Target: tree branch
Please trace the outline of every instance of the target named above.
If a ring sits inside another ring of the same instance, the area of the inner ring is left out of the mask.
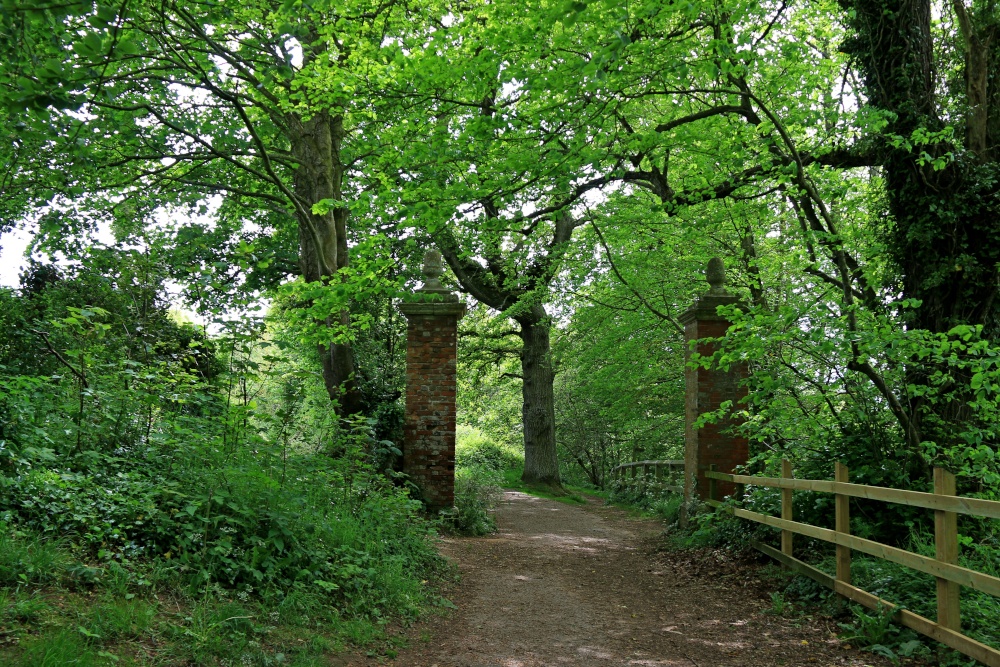
[[[41,337],[49,351],[79,379],[84,388],[90,388],[85,374],[70,364],[60,352],[53,347],[48,337],[49,333],[37,330],[31,330],[31,332]]]
[[[626,281],[618,269],[614,262],[611,251],[596,223],[592,222],[592,226],[600,242],[604,249],[613,272],[621,283],[651,312],[658,317],[670,323],[675,329],[679,333],[683,335],[684,329],[673,317],[666,313],[662,312],[653,306],[636,290]]]

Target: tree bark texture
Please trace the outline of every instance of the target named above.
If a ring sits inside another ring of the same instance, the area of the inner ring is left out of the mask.
[[[294,179],[294,195],[301,204],[296,210],[299,226],[300,270],[307,282],[336,280],[338,270],[349,265],[346,229],[348,210],[345,206],[334,207],[323,213],[314,213],[311,205],[324,200],[343,201],[342,185],[345,171],[340,158],[341,145],[344,135],[342,118],[321,112],[304,121],[296,116],[289,119],[292,152],[298,164]],[[318,344],[325,386],[332,400],[336,402],[338,415],[345,416],[364,411],[363,399],[354,379],[355,367],[352,348],[348,343]],[[349,324],[349,311],[329,314],[324,322],[326,326]]]
[[[462,253],[455,237],[447,228],[435,235],[435,243],[454,272],[464,291],[491,308],[508,315],[520,324],[522,377],[523,417],[525,466],[522,478],[525,482],[560,486],[559,470],[555,434],[553,372],[549,336],[550,318],[536,296],[542,290],[546,290],[572,234],[578,224],[569,214],[562,214],[555,218],[552,240],[547,249],[526,268],[520,271],[519,280],[510,280],[497,247],[496,254],[486,252],[486,266]]]
[[[524,435],[525,461],[522,479],[526,483],[560,486],[559,466],[556,448],[553,381],[554,377],[550,345],[550,322],[542,306],[534,306],[530,318],[517,318],[523,343],[521,353],[523,406],[522,410]]]
[[[961,30],[965,53],[965,91],[968,111],[964,120],[965,146],[940,133],[952,119],[939,116],[930,0],[841,0],[842,6],[855,12],[848,22],[856,35],[843,46],[862,70],[869,105],[893,114],[885,133],[908,140],[912,143],[884,141],[874,147],[884,170],[889,216],[886,232],[892,257],[899,269],[902,295],[922,302],[908,316],[907,327],[943,333],[960,324],[983,325],[986,337],[995,338],[999,332],[996,299],[1000,283],[1000,227],[998,223],[1000,180],[997,158],[1000,141],[1000,76],[994,36],[998,23],[990,11],[971,12],[961,0],[951,2]],[[970,418],[966,401],[932,402],[919,393],[905,401],[910,414],[908,439],[913,443],[929,440],[947,444],[954,436],[955,426]],[[907,372],[907,385],[924,386],[934,370],[915,363]]]
[[[986,12],[977,26],[977,15],[968,16],[960,0],[954,2],[965,35],[968,112],[965,122],[968,147],[961,147],[942,138],[909,147],[879,146],[891,216],[890,249],[902,275],[903,294],[923,301],[908,323],[912,327],[944,333],[957,324],[983,324],[992,336],[998,329],[996,302],[1000,275],[1000,227],[997,223],[998,170],[994,157],[1000,137],[994,128],[1000,118],[1000,105],[992,103],[997,99],[998,73],[983,71],[997,60],[984,52],[993,48],[994,21]],[[916,130],[939,133],[946,125],[937,112],[930,0],[842,0],[842,5],[857,12],[851,23],[857,35],[844,46],[860,64],[870,105],[896,115],[886,132],[910,140]],[[932,159],[943,158],[936,166]]]

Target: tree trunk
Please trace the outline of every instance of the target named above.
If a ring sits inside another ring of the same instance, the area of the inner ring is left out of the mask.
[[[903,296],[920,300],[921,306],[909,312],[906,327],[943,333],[960,324],[983,325],[985,337],[995,338],[1000,330],[996,305],[1000,272],[1000,226],[996,225],[997,167],[994,156],[999,137],[992,135],[1000,111],[988,91],[992,79],[990,50],[996,26],[988,12],[978,16],[968,14],[961,0],[952,0],[966,42],[966,68],[969,111],[965,119],[967,146],[958,146],[944,136],[910,147],[881,145],[889,217],[889,251],[900,272]],[[893,114],[886,133],[910,138],[916,132],[940,132],[945,126],[937,108],[930,0],[840,0],[854,15],[848,22],[857,34],[845,44],[845,50],[856,58],[865,77],[865,89],[871,106]],[[936,400],[933,386],[928,394],[920,389],[907,397],[910,444],[929,439],[944,445],[952,442],[970,415],[965,401]],[[923,388],[937,369],[916,363],[907,369],[906,386]],[[956,378],[961,385],[968,378]]]
[[[989,160],[999,138],[987,131],[1000,114],[983,88],[994,74],[986,71],[990,58],[982,51],[990,45],[996,26],[985,19],[977,26],[975,17],[966,16],[961,3],[955,2],[968,46],[967,61],[969,113],[965,120],[969,145],[964,150],[943,138],[910,148],[882,146],[887,200],[892,218],[890,251],[902,274],[903,295],[923,301],[907,323],[911,327],[944,333],[957,324],[983,324],[991,337],[998,330],[996,303],[1000,257],[1000,228],[996,223],[997,165]],[[857,34],[844,48],[857,58],[863,72],[870,105],[894,114],[886,132],[908,138],[916,131],[940,132],[946,124],[938,115],[934,74],[930,0],[842,0],[842,4],[856,11],[852,22]]]
[[[348,209],[344,206],[331,208],[322,214],[313,212],[312,205],[324,200],[343,201],[342,187],[344,168],[340,160],[340,149],[344,134],[342,119],[322,112],[304,121],[295,116],[290,123],[292,152],[299,164],[294,177],[294,195],[302,205],[298,211],[300,254],[300,269],[306,281],[313,282],[335,280],[337,271],[349,264],[346,234]],[[362,412],[364,404],[354,378],[355,370],[353,351],[349,343],[318,344],[318,352],[322,364],[324,383],[330,397],[337,404],[336,411],[341,417]],[[322,324],[329,327],[349,324],[349,311],[329,315]]]
[[[559,467],[556,449],[553,381],[554,377],[550,348],[549,319],[542,306],[533,306],[529,317],[516,318],[521,327],[520,334],[523,344],[521,354],[525,462],[522,482],[560,487]]]

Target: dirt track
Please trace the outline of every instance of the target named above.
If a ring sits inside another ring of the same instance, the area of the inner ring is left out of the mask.
[[[569,665],[582,667],[663,666],[692,667],[798,665],[888,665],[870,654],[844,648],[826,623],[777,617],[750,577],[699,575],[700,563],[691,560],[676,562],[677,554],[657,551],[659,523],[631,518],[616,508],[598,505],[574,506],[508,491],[498,512],[499,531],[495,536],[444,540],[442,551],[457,563],[463,578],[450,595],[458,610],[447,616],[430,620],[413,630],[411,645],[394,660],[401,667],[532,667]],[[713,563],[713,575],[725,570],[725,564]],[[382,664],[368,658],[354,665]]]

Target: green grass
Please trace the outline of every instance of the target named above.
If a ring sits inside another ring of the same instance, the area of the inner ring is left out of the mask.
[[[115,664],[135,664],[130,661],[122,661],[120,657],[111,652],[98,650],[88,646],[85,638],[78,632],[68,628],[62,629],[41,635],[24,643],[22,652],[11,664],[15,667],[60,667],[70,665],[77,667],[94,667]]]
[[[0,520],[0,586],[14,586],[49,582],[62,576],[72,560],[69,555],[57,541],[45,540],[37,536],[12,531]]]
[[[308,587],[267,587],[254,591],[225,589],[218,586],[192,593],[172,579],[156,580],[154,563],[104,563],[98,568],[78,562],[70,545],[51,542],[0,523],[0,565],[8,575],[0,589],[0,665],[15,667],[97,666],[164,667],[174,665],[217,667],[293,665],[299,667],[329,665],[331,656],[359,647],[375,655],[393,656],[400,644],[390,631],[440,600],[430,584],[416,576],[410,563],[401,557],[366,560],[363,553],[354,554],[342,567],[354,569],[334,592]],[[27,567],[20,575],[12,573],[19,558]],[[80,578],[83,570],[97,571],[94,577]]]
[[[18,595],[6,589],[0,589],[0,624],[17,623],[36,623],[50,610],[50,605],[45,599],[33,594]]]
[[[128,639],[140,639],[148,633],[157,614],[159,605],[141,599],[120,599],[110,596],[88,609],[80,620],[79,628],[83,628],[83,634],[104,640],[113,641]]]
[[[381,619],[344,616],[321,595],[292,594],[281,599],[271,598],[242,601],[225,595],[205,596],[199,599],[171,598],[164,592],[157,596],[125,598],[99,589],[72,591],[57,587],[34,590],[0,589],[0,625],[9,644],[0,649],[0,664],[15,667],[109,666],[160,667],[175,665],[196,665],[208,667],[290,665],[300,667],[330,664],[331,657],[357,646],[374,655],[392,656],[400,648],[400,639],[391,635],[389,624]]]
[[[569,485],[563,485],[562,490],[553,489],[551,486],[526,484],[521,479],[523,472],[523,467],[508,468],[503,472],[504,488],[510,489],[536,496],[568,504],[586,504],[586,496],[599,496],[600,494],[592,490]]]

